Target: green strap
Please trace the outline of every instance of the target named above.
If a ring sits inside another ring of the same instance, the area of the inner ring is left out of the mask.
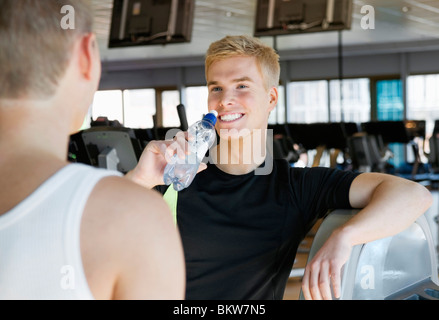
[[[175,225],[177,225],[177,208],[178,192],[170,185],[164,195],[163,198],[167,203],[171,210],[171,211]]]

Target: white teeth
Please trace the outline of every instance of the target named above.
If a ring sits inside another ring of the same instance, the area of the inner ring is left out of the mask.
[[[242,117],[244,115],[240,114],[226,114],[228,115],[221,116],[221,120],[224,121],[228,122],[236,120]]]

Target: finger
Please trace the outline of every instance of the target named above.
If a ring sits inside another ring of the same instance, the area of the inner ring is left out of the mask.
[[[319,283],[320,265],[316,263],[311,265],[309,285],[311,294],[313,300],[322,300],[322,298],[319,287]]]
[[[325,263],[323,263],[319,274],[319,292],[323,300],[331,300],[332,296],[330,286],[330,285],[329,264]]]
[[[309,288],[309,269],[310,268],[306,267],[303,278],[302,279],[302,293],[305,299],[307,300],[311,300],[312,298]]]
[[[202,164],[201,162],[197,172],[198,173],[206,169],[207,169],[207,165],[206,164],[202,162]]]
[[[335,268],[331,268],[331,280],[333,289],[334,297],[337,299],[339,299],[341,295],[341,269],[337,267],[333,267]]]
[[[185,136],[185,139],[190,142],[195,140],[196,139],[196,135],[195,137],[194,132],[190,133],[187,131],[184,132]]]
[[[174,140],[170,141],[167,142],[167,146],[165,154],[165,157],[168,163],[171,161],[175,161],[177,159],[174,157],[178,156],[181,160],[185,159],[186,153],[185,149],[186,150],[188,149],[185,144],[186,143],[176,137],[175,136]]]
[[[165,156],[169,143],[165,141],[150,141],[146,147],[144,152],[151,152],[157,154],[161,154],[164,156]]]
[[[185,141],[187,140],[186,136],[187,138],[187,132],[180,131],[175,135],[174,140],[181,141]]]
[[[184,131],[184,133],[182,130],[182,132],[184,139],[188,141],[193,140],[193,139],[192,135],[189,135],[188,131]]]
[[[142,154],[141,161],[143,158],[148,159],[147,155],[145,154],[151,153],[155,155],[159,155],[163,157],[167,163],[170,163],[176,160],[172,158],[174,157],[175,151],[174,147],[171,147],[174,142],[173,141],[165,140],[155,140],[149,142]]]
[[[187,140],[187,136],[188,136],[187,132],[179,131],[174,138],[174,141],[178,144],[174,146],[177,152],[178,156],[182,159],[183,159],[188,155],[190,154],[189,145]]]

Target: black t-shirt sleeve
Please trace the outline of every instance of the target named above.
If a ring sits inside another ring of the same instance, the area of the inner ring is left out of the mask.
[[[308,231],[318,218],[322,218],[329,210],[338,209],[352,209],[349,200],[349,193],[350,187],[353,181],[359,174],[353,172],[327,168],[317,167],[315,168],[291,169],[291,179],[293,191],[293,195],[299,203],[299,207],[302,214],[304,226]]]
[[[155,187],[152,189],[162,194],[163,195],[164,195],[169,187],[170,186],[164,185],[159,185]]]

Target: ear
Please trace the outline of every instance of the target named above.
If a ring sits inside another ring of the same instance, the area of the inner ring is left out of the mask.
[[[268,111],[271,112],[276,106],[278,102],[278,91],[277,87],[272,87],[269,91],[269,107]]]
[[[89,33],[90,34],[83,35],[81,39],[79,50],[79,66],[81,75],[87,80],[92,80],[95,75],[96,70],[100,70],[97,64],[100,63],[100,59],[98,53],[96,38],[95,34]]]

